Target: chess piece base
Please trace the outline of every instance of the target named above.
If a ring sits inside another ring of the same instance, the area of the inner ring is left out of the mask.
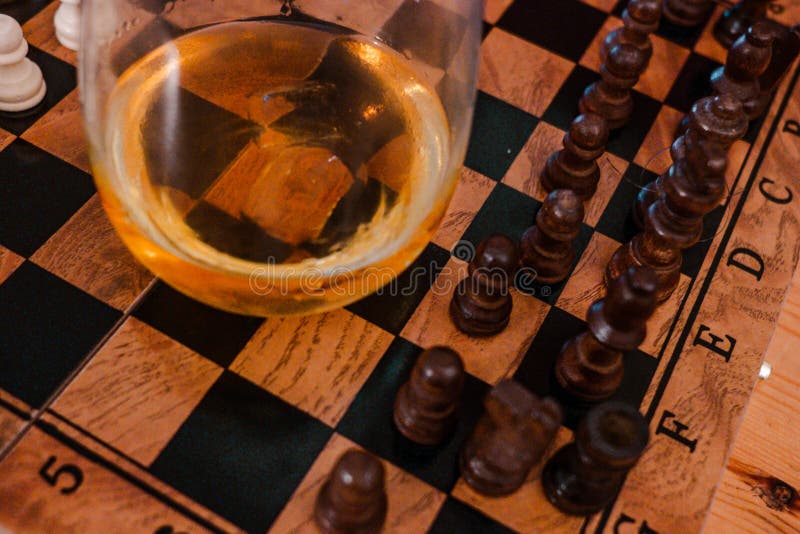
[[[556,361],[554,371],[556,379],[561,388],[571,396],[588,403],[600,402],[609,398],[619,389],[624,373],[624,369],[621,356],[604,364],[587,361],[590,354],[586,354],[587,350],[591,351],[592,340],[582,338],[591,338],[590,334],[586,332],[580,336],[569,340],[564,346]],[[598,346],[597,350],[604,350]]]
[[[705,21],[713,9],[715,3],[711,1],[703,2],[695,2],[695,6],[685,5],[692,3],[685,0],[665,0],[663,7],[663,16],[673,23],[680,26],[687,27],[691,27],[696,26]]]
[[[343,521],[335,512],[336,508],[330,501],[330,481],[324,484],[319,493],[314,511],[314,518],[321,531],[326,534],[376,534],[381,531],[385,520],[387,508],[387,499],[385,494],[381,496],[376,505],[367,511],[367,515],[356,513],[351,521]]]
[[[633,265],[642,266],[646,265],[655,271],[658,282],[656,293],[656,301],[660,304],[669,299],[680,281],[680,270],[682,262],[682,256],[678,254],[675,260],[669,264],[655,265],[642,261],[636,248],[635,239],[619,247],[608,264],[604,275],[606,286],[610,280],[618,277]]]
[[[545,495],[552,504],[562,512],[571,515],[583,516],[590,515],[604,508],[612,499],[619,489],[620,483],[612,484],[599,491],[585,492],[585,484],[575,484],[573,474],[575,470],[572,464],[577,455],[575,443],[570,443],[559,450],[546,464],[541,475],[541,479]],[[600,494],[609,496],[602,499],[597,498]]]
[[[482,337],[488,337],[500,333],[508,324],[512,307],[512,300],[510,294],[505,295],[495,306],[485,308],[481,307],[466,297],[466,284],[472,283],[469,276],[457,286],[449,308],[451,318],[456,327],[461,331],[471,336]]]
[[[401,387],[397,396],[393,413],[393,417],[396,427],[403,436],[417,444],[430,446],[439,444],[452,433],[456,422],[454,409],[442,418],[433,419],[424,417],[414,410],[412,402],[407,399],[409,387],[408,382]]]

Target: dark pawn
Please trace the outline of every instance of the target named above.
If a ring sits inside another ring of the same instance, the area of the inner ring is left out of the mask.
[[[467,483],[481,494],[492,496],[508,495],[518,489],[525,480],[531,468],[539,461],[554,438],[563,418],[561,408],[555,400],[548,398],[540,400],[532,393],[519,384],[511,380],[503,380],[491,390],[484,401],[485,412],[461,451],[460,460],[461,473]]]
[[[766,13],[770,0],[742,0],[725,11],[717,22],[714,27],[713,33],[718,42],[726,48],[730,48],[733,44],[754,22],[766,18]]]
[[[608,282],[619,276],[631,266],[648,266],[655,271],[658,281],[656,300],[660,303],[668,299],[679,283],[682,260],[682,251],[697,243],[702,233],[704,216],[718,206],[725,192],[726,185],[724,175],[727,164],[726,151],[718,143],[702,138],[694,131],[690,129],[685,136],[685,156],[674,162],[661,178],[657,199],[646,211],[642,231],[630,241],[618,248],[607,265],[605,278]]]
[[[725,150],[737,140],[744,136],[748,127],[748,120],[744,113],[741,102],[731,95],[723,95],[701,98],[692,106],[685,129],[684,135],[679,136],[672,145],[670,151],[673,162],[685,157],[685,134],[692,130],[701,138],[717,144]],[[634,207],[633,218],[638,227],[642,228],[646,212],[659,196],[665,175],[661,175],[657,180],[645,186],[639,193]]]
[[[678,25],[686,27],[696,26],[705,21],[711,12],[716,3],[712,0],[664,0],[664,16],[671,22]]]
[[[545,465],[542,475],[542,481],[545,493],[550,502],[564,513],[575,515],[589,515],[603,509],[618,492],[627,473],[636,463],[642,454],[649,440],[648,423],[634,407],[620,402],[606,402],[591,409],[580,423],[575,435],[575,441],[561,448]]]
[[[430,348],[422,353],[413,367],[410,379],[399,389],[394,406],[394,421],[399,431],[410,440],[423,445],[436,445],[453,432],[457,419],[464,379],[464,367],[461,357],[452,349],[442,346]]]
[[[481,242],[468,268],[469,276],[459,283],[455,291],[449,308],[451,318],[458,329],[471,336],[489,336],[497,334],[507,326],[512,308],[512,297],[508,290],[519,263],[517,245],[508,237],[501,235],[494,235]]]
[[[605,118],[609,129],[613,130],[621,127],[628,121],[633,111],[633,103],[631,95],[631,90],[638,80],[646,65],[646,57],[644,52],[636,46],[624,43],[620,43],[609,50],[606,60],[601,67],[601,80],[593,83],[586,88],[579,102],[579,109],[582,114],[595,113]]]
[[[775,90],[786,75],[800,52],[800,24],[790,28],[771,20],[765,20],[763,23],[769,26],[773,34],[772,54],[770,62],[766,69],[759,78],[759,85],[760,91],[755,113],[759,116],[763,115]]]
[[[584,216],[584,209],[580,198],[570,189],[557,189],[549,194],[537,214],[535,225],[526,230],[521,239],[520,247],[522,265],[536,270],[536,281],[547,284],[556,283],[566,279],[577,257],[572,243],[579,234]]]
[[[385,484],[385,471],[381,462],[371,454],[355,449],[350,449],[340,457],[327,480],[318,493],[314,513],[315,520],[320,529],[327,534],[370,534],[380,532],[386,517],[387,503]]]
[[[597,402],[608,399],[618,390],[623,378],[623,353],[637,348],[646,337],[646,322],[655,310],[656,305],[655,294],[658,281],[652,268],[635,266],[630,268],[615,280],[610,281],[606,297],[591,304],[587,316],[588,330],[566,343],[556,361],[555,368],[556,379],[565,391],[576,398],[588,402]]]
[[[609,134],[609,130],[605,118],[592,113],[577,116],[572,123],[569,131],[563,138],[563,149],[551,154],[547,161],[541,176],[541,182],[546,191],[557,189],[572,189],[583,201],[591,198],[596,191],[600,176],[600,170],[596,160],[603,154]]]
[[[759,21],[748,28],[747,32],[736,41],[728,52],[725,65],[712,72],[710,79],[713,90],[718,94],[729,94],[738,99],[742,103],[745,114],[749,120],[755,119],[762,110],[759,100],[760,88],[759,78],[766,69],[770,61],[774,34],[770,26],[763,21]]]
[[[662,8],[661,0],[630,0],[622,14],[624,26],[610,32],[605,39],[600,52],[601,58],[605,61],[608,51],[614,46],[621,43],[634,45],[641,49],[645,56],[645,66],[648,64],[653,52],[652,45],[649,35],[658,29]]]

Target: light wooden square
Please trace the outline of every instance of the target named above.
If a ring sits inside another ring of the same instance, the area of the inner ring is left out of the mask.
[[[609,261],[621,244],[599,232],[595,232],[578,264],[559,297],[557,306],[562,309],[583,320],[590,305],[597,300],[605,296],[604,272]],[[689,286],[691,279],[681,273],[679,284],[669,299],[659,306],[647,323],[647,336],[638,349],[656,358],[661,347],[665,341],[680,304]]]
[[[115,232],[103,209],[98,194],[94,196],[62,226],[31,258],[36,264],[61,277],[99,299],[120,310],[126,310],[153,280],[153,275],[135,260]]]
[[[659,175],[666,171],[672,163],[669,149],[675,138],[676,130],[684,114],[678,110],[667,105],[662,105],[658,115],[651,128],[647,134],[634,159],[634,163]]]
[[[384,460],[381,460],[386,470],[386,486],[388,501],[387,518],[382,532],[395,533],[426,532],[434,520],[446,497],[443,493]],[[336,462],[343,453],[352,448],[359,448],[355,443],[338,434],[334,434],[314,463],[268,532],[276,534],[318,532],[313,517],[315,502],[320,489],[327,479]]]
[[[726,8],[720,4],[715,10],[713,14],[694,47],[694,51],[710,59],[724,64],[727,56],[727,49],[720,44],[713,35],[713,30],[714,26]]]
[[[584,518],[564,514],[550,504],[545,495],[540,479],[541,471],[544,465],[544,461],[534,467],[521,488],[510,495],[502,497],[489,497],[479,494],[462,479],[458,481],[452,492],[453,496],[475,508],[487,515],[521,533],[574,533],[580,531]],[[545,456],[547,458],[572,439],[572,431],[561,426],[553,443]]]
[[[222,372],[222,368],[135,318],[129,318],[105,344],[55,402],[51,409],[142,463],[149,466],[194,409]]]
[[[688,49],[662,38],[652,33],[650,37],[653,48],[653,55],[647,68],[634,88],[639,91],[659,101],[663,102],[671,89],[690,53]],[[598,32],[580,60],[581,65],[599,73],[602,62],[600,51],[603,41],[609,32],[623,26],[622,19],[612,16],[607,19],[602,29]]]
[[[455,189],[453,197],[437,232],[431,241],[447,250],[451,250],[465,232],[479,210],[495,186],[496,182],[471,169],[464,167],[461,172],[460,177]]]
[[[563,58],[498,28],[493,28],[481,46],[481,58],[478,83],[480,89],[517,107],[537,116],[542,115],[572,70],[574,64]]]
[[[251,338],[230,367],[235,372],[268,390],[282,399],[332,426],[336,425],[392,341],[394,336],[343,308],[326,313],[308,316],[275,317],[267,319]]]
[[[495,24],[501,17],[505,11],[513,2],[513,0],[484,0],[484,12],[483,19],[490,24]]]
[[[0,128],[0,151],[10,144],[16,139],[15,135]]]
[[[87,144],[82,123],[78,90],[76,88],[22,134],[22,138],[32,143],[79,168],[86,172],[90,172]]]
[[[439,345],[449,345],[462,356],[467,371],[490,384],[496,383],[499,379],[513,374],[524,357],[525,353],[549,309],[548,304],[512,289],[513,308],[508,326],[500,333],[494,336],[483,338],[469,336],[459,331],[453,324],[449,315],[449,305],[458,282],[467,277],[467,264],[452,257],[445,266],[400,335],[424,348]]]
[[[544,200],[547,194],[541,184],[540,177],[549,156],[563,147],[562,141],[566,132],[541,120],[536,126],[532,134],[515,159],[504,177],[502,182],[540,201]]]
[[[562,149],[562,142],[565,132],[543,121],[537,126],[528,141],[512,164],[502,182],[540,201],[544,201],[548,193],[542,187],[540,177],[546,162],[552,153]],[[628,162],[606,151],[597,161],[600,168],[600,180],[595,195],[585,203],[585,222],[592,227],[598,222],[610,199],[613,195],[621,178],[627,170]]]
[[[74,51],[63,46],[58,40],[55,34],[54,18],[56,11],[60,5],[60,0],[54,0],[23,25],[23,33],[28,43],[74,66],[77,66],[77,53]]]
[[[0,245],[0,285],[24,262],[24,258],[18,255],[6,248]]]
[[[580,0],[584,3],[592,6],[605,12],[609,13],[613,10],[617,3],[617,0]]]

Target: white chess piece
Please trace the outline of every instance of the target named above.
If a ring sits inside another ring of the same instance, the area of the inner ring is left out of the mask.
[[[41,70],[38,66],[26,57],[28,50],[28,43],[24,38],[22,30],[18,22],[9,16],[0,13],[0,111],[21,111],[29,109],[40,103],[45,95],[46,87]]]
[[[80,0],[61,0],[61,3],[55,14],[54,19],[55,33],[58,40],[63,46],[72,50],[78,50],[80,38]]]

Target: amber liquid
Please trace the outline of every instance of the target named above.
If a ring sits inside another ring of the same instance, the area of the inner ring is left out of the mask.
[[[113,222],[136,256],[169,283],[200,299],[231,310],[259,314],[317,311],[355,300],[386,282],[386,273],[399,274],[421,249],[441,216],[452,189],[452,170],[448,171],[448,124],[438,96],[399,53],[375,42],[331,28],[272,21],[251,21],[221,24],[187,34],[155,49],[128,68],[118,80],[109,100],[105,161],[93,158],[99,187]],[[348,279],[346,290],[329,291],[331,272],[356,277],[367,267],[381,267],[380,282]],[[299,287],[298,279],[313,270],[316,287]],[[267,293],[263,290],[276,275],[286,279]]]

